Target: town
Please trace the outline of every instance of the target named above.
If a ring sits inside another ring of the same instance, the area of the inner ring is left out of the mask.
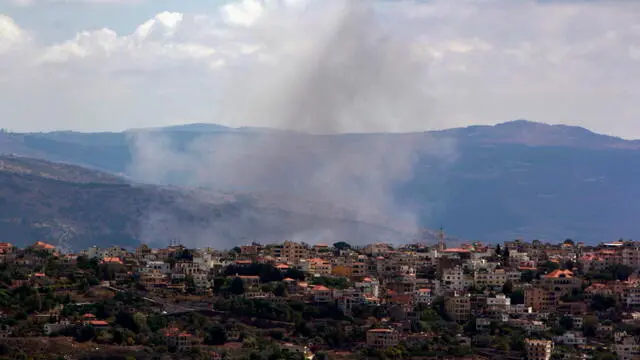
[[[135,249],[90,247],[77,253],[63,253],[52,245],[41,241],[23,249],[0,242],[0,355],[15,358],[103,358],[108,355],[118,358],[273,359],[492,359],[640,359],[640,242],[622,240],[591,246],[568,239],[559,244],[519,240],[493,245],[478,242],[449,248],[441,231],[437,245],[412,244],[400,246],[378,243],[355,247],[346,242],[313,245],[288,241],[277,244],[252,243],[227,250],[188,248],[177,243],[155,250],[144,244]]]

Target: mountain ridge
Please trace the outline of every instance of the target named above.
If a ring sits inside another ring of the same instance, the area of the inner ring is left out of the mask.
[[[78,166],[16,156],[0,156],[0,230],[3,240],[22,246],[41,240],[51,241],[54,245],[76,250],[93,245],[103,246],[107,244],[128,247],[134,247],[142,242],[161,245],[177,239],[186,245],[224,248],[250,241],[274,242],[296,237],[307,242],[349,240],[355,243],[365,243],[368,239],[398,243],[411,238],[412,234],[358,220],[347,212],[336,214],[324,204],[315,203],[313,212],[303,211],[293,205],[282,202],[273,203],[253,195],[235,194],[175,187],[130,183],[125,179]],[[428,241],[435,241],[435,232],[431,232]]]
[[[420,227],[437,228],[443,225],[449,233],[461,238],[490,241],[502,241],[520,237],[544,240],[561,240],[568,237],[591,242],[640,236],[640,231],[631,215],[640,212],[640,207],[631,200],[640,194],[640,190],[633,180],[640,177],[640,141],[623,139],[595,133],[583,128],[563,125],[551,125],[519,120],[501,124],[402,134],[351,134],[317,135],[289,132],[239,129],[199,132],[189,128],[177,130],[149,131],[147,135],[159,144],[148,154],[159,157],[153,167],[161,175],[141,180],[154,183],[196,186],[213,184],[199,184],[203,171],[240,172],[223,185],[238,185],[242,193],[289,192],[305,181],[334,176],[346,171],[355,176],[338,176],[339,181],[358,181],[359,173],[381,177],[379,193],[384,193],[397,206],[383,210],[390,216],[398,208],[414,214]],[[131,133],[54,134],[0,134],[0,153],[15,153],[55,161],[81,165],[137,179],[134,170],[150,165],[140,158]],[[260,167],[261,161],[267,161],[269,171],[249,176],[265,177],[264,181],[244,183],[248,175],[239,170]],[[386,179],[384,174],[401,169],[409,171],[401,177]],[[221,164],[209,162],[211,156],[224,160]],[[322,173],[327,164],[340,166]],[[308,186],[302,186],[295,196],[302,195]],[[415,153],[416,148],[427,153]],[[403,163],[394,167],[393,161]],[[345,184],[329,184],[341,187]]]

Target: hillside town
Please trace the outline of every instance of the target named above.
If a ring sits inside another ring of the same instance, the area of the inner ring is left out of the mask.
[[[0,357],[17,358],[101,358],[107,354],[124,358],[263,359],[521,359],[538,360],[561,359],[640,359],[640,242],[622,240],[591,246],[568,239],[559,244],[517,240],[491,246],[478,242],[451,248],[446,246],[442,232],[436,245],[413,244],[400,246],[378,243],[355,247],[346,242],[313,245],[288,241],[278,244],[252,243],[230,249],[189,249],[177,243],[157,250],[145,245],[133,249],[92,247],[76,253],[63,253],[53,245],[41,241],[23,249],[8,243],[0,243]]]

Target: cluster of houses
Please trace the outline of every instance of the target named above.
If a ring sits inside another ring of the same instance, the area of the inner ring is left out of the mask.
[[[610,279],[585,281],[583,274],[605,270],[617,265],[623,265],[634,270],[640,269],[640,242],[620,241],[592,246],[566,241],[560,245],[517,240],[494,246],[481,243],[463,244],[455,248],[447,248],[443,240],[434,246],[416,244],[401,246],[377,243],[359,247],[320,244],[312,245],[288,241],[272,245],[251,244],[224,251],[209,249],[188,250],[179,244],[156,250],[144,244],[133,251],[115,247],[105,249],[93,247],[76,254],[60,254],[61,258],[72,264],[80,256],[96,260],[107,270],[111,287],[133,279],[150,291],[185,290],[187,279],[203,295],[210,294],[216,280],[230,266],[240,269],[259,263],[272,265],[284,274],[282,281],[287,291],[279,297],[263,289],[260,276],[227,274],[229,278],[241,278],[246,290],[239,296],[270,299],[274,301],[302,300],[312,303],[333,303],[347,315],[357,306],[368,305],[384,307],[390,317],[384,325],[371,328],[366,335],[366,346],[384,348],[404,342],[418,341],[435,334],[411,332],[411,323],[421,317],[418,310],[430,306],[438,300],[449,320],[464,324],[474,322],[477,337],[459,336],[460,345],[473,345],[493,328],[502,324],[522,329],[529,336],[525,341],[527,358],[533,360],[549,360],[555,348],[573,348],[573,353],[586,358],[592,341],[584,335],[585,317],[603,315],[589,306],[594,295],[615,299],[617,316],[622,323],[640,324],[640,314],[633,311],[640,303],[640,279],[634,271],[626,280]],[[595,330],[598,343],[608,342],[619,359],[640,359],[640,344],[635,336],[617,330],[613,323],[599,322]],[[35,260],[18,252],[11,244],[0,243],[0,261],[28,262]],[[313,277],[342,278],[348,280],[346,287],[334,288],[328,285],[313,285]],[[189,346],[190,336],[177,329],[167,329],[167,337],[180,346]],[[554,336],[541,336],[567,318],[571,319],[571,329]],[[292,268],[306,273],[305,281],[285,276]],[[40,242],[31,247],[42,251],[55,252],[55,246]],[[557,265],[546,271],[540,271],[541,266]]]

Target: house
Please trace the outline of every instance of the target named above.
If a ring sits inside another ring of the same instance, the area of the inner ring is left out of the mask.
[[[163,337],[164,335],[166,346],[175,348],[175,350],[180,352],[189,350],[198,344],[198,339],[191,334],[187,332],[181,330],[177,328],[169,328],[162,331]]]
[[[321,285],[315,285],[311,290],[313,297],[313,301],[316,303],[328,303],[334,300],[333,299],[333,298],[331,289]]]
[[[105,329],[109,327],[109,326],[108,322],[101,320],[91,320],[85,322],[85,325],[90,326],[96,329],[96,330]]]
[[[561,292],[565,293],[575,289],[581,288],[582,282],[580,278],[574,276],[573,272],[569,270],[556,269],[550,273],[543,276],[541,283],[542,287],[550,291]]]
[[[48,323],[43,326],[44,335],[49,336],[53,334],[58,333],[72,326],[70,322],[66,320],[62,320],[54,323]]]
[[[38,241],[30,247],[33,250],[40,251],[44,251],[49,253],[53,253],[57,250],[55,246],[41,241]]]

